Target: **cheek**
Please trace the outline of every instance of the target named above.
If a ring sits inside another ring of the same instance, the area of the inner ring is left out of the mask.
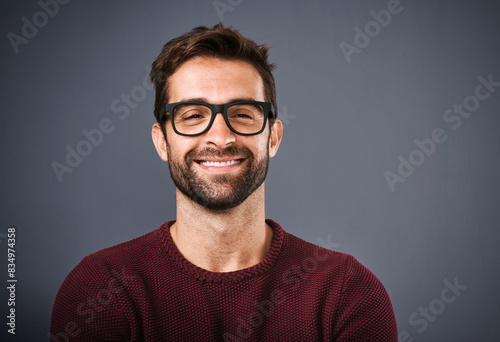
[[[251,149],[252,151],[255,155],[256,159],[261,160],[264,158],[268,158],[269,156],[269,145],[267,137],[267,135],[265,139],[260,139],[253,144],[254,148]]]
[[[171,134],[167,141],[167,149],[169,150],[170,158],[173,158],[175,160],[184,160],[187,153],[197,148],[198,146],[196,139],[186,137],[182,137],[177,135],[173,132],[171,133],[174,135],[173,139]]]

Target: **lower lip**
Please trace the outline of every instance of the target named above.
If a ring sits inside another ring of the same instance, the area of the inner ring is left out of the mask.
[[[245,161],[246,160],[241,160],[239,163],[225,166],[209,166],[203,165],[199,163],[195,163],[199,166],[204,170],[210,172],[216,172],[214,173],[221,172],[229,172],[235,170],[241,166]]]

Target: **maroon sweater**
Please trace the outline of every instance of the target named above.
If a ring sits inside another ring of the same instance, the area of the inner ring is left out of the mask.
[[[173,243],[169,231],[172,221],[141,237],[100,251],[87,256],[69,274],[59,290],[53,309],[51,325],[51,341],[385,341],[397,341],[397,328],[392,306],[387,293],[380,281],[352,256],[318,247],[286,232],[275,222],[267,220],[274,232],[271,248],[265,258],[257,265],[235,272],[215,273],[199,268],[184,258]]]

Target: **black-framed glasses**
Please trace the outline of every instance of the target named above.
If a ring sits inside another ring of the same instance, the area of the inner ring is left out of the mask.
[[[202,102],[180,102],[167,104],[162,111],[161,115],[169,113],[172,126],[176,133],[183,136],[195,136],[200,135],[208,131],[212,125],[215,118],[218,113],[222,113],[225,121],[230,130],[237,134],[247,136],[259,134],[264,130],[268,118],[276,118],[276,114],[272,109],[272,104],[267,102],[251,101],[238,101],[220,105],[216,105]]]

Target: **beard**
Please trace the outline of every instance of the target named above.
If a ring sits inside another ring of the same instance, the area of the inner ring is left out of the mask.
[[[209,210],[217,211],[231,209],[239,205],[247,199],[264,181],[268,172],[269,159],[268,154],[269,146],[267,143],[266,155],[261,161],[257,160],[252,152],[247,148],[239,148],[234,145],[222,150],[211,148],[200,149],[189,151],[183,159],[178,160],[172,159],[170,148],[167,143],[168,162],[170,175],[177,189],[189,198]],[[197,160],[202,160],[208,157],[224,158],[229,157],[244,157],[246,164],[239,175],[221,174],[216,174],[206,177],[202,177],[195,171],[193,163]]]

